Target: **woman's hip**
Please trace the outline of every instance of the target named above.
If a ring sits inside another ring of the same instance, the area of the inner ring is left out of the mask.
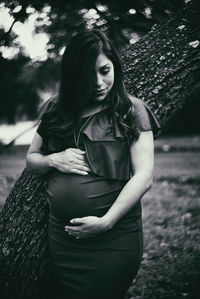
[[[60,240],[49,235],[49,245],[52,259],[58,280],[63,286],[67,294],[71,294],[71,298],[121,298],[125,295],[138,270],[141,261],[142,251],[142,229],[134,232],[130,232],[122,234],[117,237],[110,239],[93,242],[90,240],[85,240],[85,242],[74,240],[67,238],[65,244]]]

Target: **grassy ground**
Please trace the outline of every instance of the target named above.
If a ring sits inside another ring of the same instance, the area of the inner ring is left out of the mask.
[[[189,150],[196,151],[194,150],[199,151],[200,149],[200,135],[193,135],[191,136],[177,136],[171,137],[171,136],[163,138],[162,137],[158,138],[155,142],[155,146],[157,149],[157,150],[172,151],[180,151],[178,150],[185,151]]]
[[[161,182],[155,182],[152,189],[143,199],[143,216],[144,238],[144,252],[142,264],[136,279],[131,287],[127,298],[148,299],[159,299],[163,298],[168,299],[191,298],[195,299],[200,298],[200,290],[199,286],[200,272],[200,236],[199,232],[200,224],[200,185],[196,183],[171,181],[164,180]]]
[[[194,152],[174,152],[156,153],[155,162],[155,181],[153,187],[143,198],[144,253],[141,267],[137,276],[127,294],[127,298],[138,299],[200,299],[199,285],[200,277],[200,233],[199,235],[200,221],[200,152],[196,151]],[[12,186],[24,167],[24,154],[21,150],[18,152],[4,154],[0,156],[0,202],[2,206],[4,201]],[[168,144],[166,140],[162,144]],[[170,141],[174,144],[174,140]]]

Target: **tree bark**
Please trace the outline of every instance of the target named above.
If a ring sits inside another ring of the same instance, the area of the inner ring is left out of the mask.
[[[184,103],[193,97],[200,94],[200,24],[199,20],[200,8],[200,1],[193,0],[176,14],[159,26],[154,26],[150,32],[145,37],[125,51],[122,56],[122,60],[124,68],[125,80],[126,85],[129,92],[146,101],[152,108],[162,126],[183,107]]]
[[[200,36],[200,25],[198,21],[200,8],[199,1],[190,1],[185,8],[159,26],[153,27],[149,34],[137,43],[128,48],[122,55],[122,59],[124,70],[126,87],[129,92],[148,102],[152,109],[155,113],[162,127],[170,117],[179,111],[186,101],[194,95],[199,94],[200,88],[200,47],[199,42]],[[44,298],[44,291],[46,284],[50,285],[53,280],[53,274],[48,247],[47,233],[48,217],[48,209],[45,190],[46,184],[46,176],[42,176],[31,174],[25,169],[11,191],[2,210],[0,220],[0,285],[1,299],[15,299]]]

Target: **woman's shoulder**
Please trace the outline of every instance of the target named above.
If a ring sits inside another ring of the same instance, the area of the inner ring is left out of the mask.
[[[42,104],[40,108],[39,106],[39,119],[41,118],[43,114],[47,112],[57,103],[58,97],[59,96],[55,96],[50,98],[46,101],[44,101],[46,102]]]
[[[133,104],[132,109],[134,112],[134,109],[139,110],[143,110],[144,113],[145,111],[145,107],[149,106],[142,100],[130,94],[127,94],[128,97],[132,104]]]
[[[57,101],[57,97],[53,97],[49,99],[39,107],[39,116],[38,120],[39,124],[37,129],[37,133],[43,138],[45,138],[46,134],[46,129],[45,118],[47,113],[51,111],[52,111],[52,109],[55,105]]]
[[[149,105],[142,100],[129,94],[128,95],[128,96],[133,105],[132,106],[132,114],[134,118],[136,124],[140,131],[145,131],[152,130],[155,138],[158,136],[158,132],[160,131],[160,126],[158,121],[156,117],[151,109]]]

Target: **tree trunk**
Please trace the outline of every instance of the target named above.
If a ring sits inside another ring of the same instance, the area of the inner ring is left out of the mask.
[[[200,47],[199,42],[200,36],[200,25],[198,21],[200,9],[200,5],[199,1],[190,1],[184,9],[159,26],[154,26],[149,34],[134,45],[130,47],[123,53],[122,58],[125,76],[125,81],[128,92],[148,102],[154,112],[163,126],[170,117],[179,111],[185,102],[200,91],[200,85],[199,81],[200,75]],[[53,278],[53,273],[48,248],[47,235],[48,209],[45,190],[46,184],[46,176],[42,176],[31,174],[25,169],[11,191],[2,210],[0,220],[0,285],[1,299],[14,299],[45,298],[43,293],[46,284],[50,285]]]
[[[184,103],[196,95],[200,95],[200,23],[199,19],[200,11],[200,1],[193,0],[176,14],[159,26],[154,26],[148,35],[147,35],[133,46],[131,46],[123,53],[122,58],[124,69],[126,86],[129,92],[146,101],[152,108],[162,126],[183,107]]]

